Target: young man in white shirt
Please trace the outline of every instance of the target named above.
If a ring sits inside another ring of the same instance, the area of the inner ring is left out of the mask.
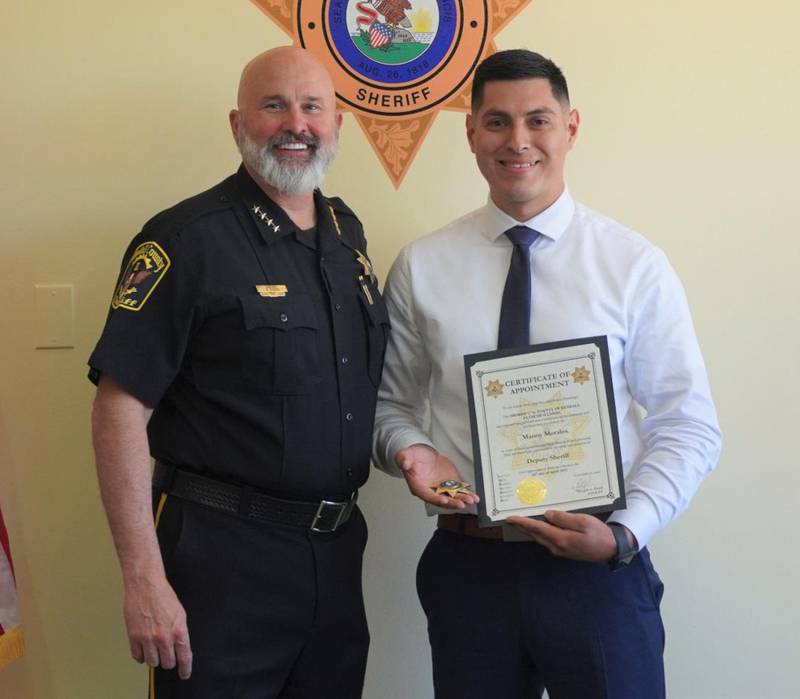
[[[579,131],[579,113],[571,108],[565,77],[553,62],[527,50],[496,53],[478,66],[473,84],[472,111],[466,122],[468,142],[491,193],[485,206],[404,248],[387,278],[386,297],[393,328],[376,415],[375,460],[385,471],[405,477],[411,492],[429,504],[451,509],[453,514],[439,515],[438,528],[421,559],[417,577],[419,596],[428,619],[437,699],[497,696],[507,699],[538,697],[546,686],[550,697],[659,697],[664,695],[663,632],[659,608],[663,587],[645,548],[650,539],[681,512],[718,459],[720,435],[706,375],[682,286],[663,253],[636,233],[574,201],[564,183],[564,164]],[[477,497],[472,493],[438,494],[433,487],[450,478],[475,483],[463,355],[496,349],[502,332],[501,307],[509,286],[514,255],[527,255],[529,322],[522,345],[602,335],[608,340],[628,506],[606,518],[551,510],[543,520],[511,517],[507,519],[534,543],[504,542],[502,528],[478,528],[474,514]],[[511,230],[521,227],[531,235],[519,251]],[[429,424],[421,422],[428,406]]]

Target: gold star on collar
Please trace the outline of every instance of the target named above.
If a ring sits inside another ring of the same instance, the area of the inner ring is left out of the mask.
[[[278,233],[280,229],[280,226],[274,223],[273,219],[268,216],[267,212],[263,210],[257,205],[255,205],[252,210],[254,214],[260,218],[262,222],[266,223],[274,233]]]

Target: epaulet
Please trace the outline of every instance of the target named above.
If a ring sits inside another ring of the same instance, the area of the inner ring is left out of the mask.
[[[230,177],[211,188],[203,192],[188,198],[157,214],[145,223],[143,230],[158,230],[168,234],[182,229],[196,220],[219,211],[231,208],[234,204],[232,194],[234,177]]]

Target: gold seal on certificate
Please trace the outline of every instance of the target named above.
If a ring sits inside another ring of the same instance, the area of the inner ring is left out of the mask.
[[[625,501],[619,441],[606,337],[593,337],[465,356],[477,491],[480,496],[479,519],[482,526],[492,526],[512,515],[537,516],[549,509],[595,513],[625,508]]]
[[[526,505],[537,505],[545,500],[547,493],[547,488],[545,483],[537,478],[529,477],[522,479],[516,489],[516,494],[519,501]]]

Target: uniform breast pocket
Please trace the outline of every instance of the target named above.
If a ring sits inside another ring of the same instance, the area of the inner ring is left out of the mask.
[[[364,310],[367,323],[368,343],[368,368],[369,376],[374,385],[378,387],[380,383],[384,359],[390,328],[390,322],[385,304],[377,289],[370,290],[362,286],[359,295]]]
[[[298,295],[291,297],[270,298],[257,296],[240,298],[244,322],[242,370],[245,381],[253,389],[276,394],[300,394],[309,393],[320,379],[320,366],[318,352],[318,339],[319,325],[312,300],[309,296]]]

